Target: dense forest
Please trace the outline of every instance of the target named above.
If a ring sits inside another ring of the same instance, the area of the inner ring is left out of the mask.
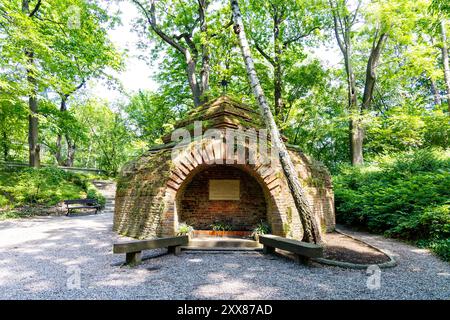
[[[240,0],[239,4],[258,76],[278,127],[289,143],[324,163],[333,175],[338,221],[408,240],[429,247],[446,259],[450,259],[450,155],[448,150],[450,135],[450,69],[449,62],[450,6],[447,0]],[[86,0],[0,0],[0,161],[26,163],[31,167],[50,166],[45,175],[37,169],[15,170],[7,169],[0,176],[0,205],[10,208],[36,198],[36,194],[23,198],[26,182],[52,178],[61,187],[74,180],[83,187],[75,192],[88,192],[87,182],[53,172],[51,166],[102,168],[110,176],[116,175],[123,164],[161,141],[161,137],[173,129],[173,124],[188,111],[223,93],[258,109],[245,69],[233,24],[230,3],[224,0],[170,1],[132,0],[115,2],[134,6],[139,13],[132,25],[139,38],[140,57],[157,71],[152,76],[158,85],[156,89],[143,88],[135,93],[126,91],[116,76],[126,68],[126,58],[132,51],[119,50],[108,33],[122,23],[121,11],[111,10],[107,1]],[[124,97],[116,102],[105,101],[87,86],[102,80]],[[46,194],[54,203],[62,199]]]

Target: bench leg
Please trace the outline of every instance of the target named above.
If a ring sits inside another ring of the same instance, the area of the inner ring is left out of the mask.
[[[301,255],[295,254],[295,261],[298,263],[306,265],[309,264],[310,260],[310,258],[306,257]]]
[[[141,251],[137,251],[139,252],[130,252],[126,253],[126,264],[135,265],[137,265],[141,263]]]
[[[175,255],[179,255],[181,252],[181,247],[179,246],[169,246],[168,249],[168,253],[174,254]]]
[[[275,248],[274,247],[266,246],[268,245],[263,245],[263,254],[273,254],[275,252]]]

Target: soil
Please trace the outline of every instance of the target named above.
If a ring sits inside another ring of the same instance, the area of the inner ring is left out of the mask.
[[[377,264],[387,262],[389,261],[389,257],[360,241],[355,240],[347,236],[335,232],[333,233],[324,234],[324,258],[331,260],[361,264]]]

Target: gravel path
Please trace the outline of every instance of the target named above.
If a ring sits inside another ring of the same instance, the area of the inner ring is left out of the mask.
[[[112,210],[107,210],[103,214],[77,217],[44,217],[0,222],[0,299],[450,299],[450,265],[438,259],[427,251],[392,240],[369,234],[345,231],[393,253],[400,263],[396,268],[381,270],[381,285],[379,289],[371,290],[367,288],[368,273],[360,270],[347,270],[336,267],[314,266],[306,267],[281,257],[265,256],[259,253],[192,253],[185,252],[178,256],[164,255],[164,250],[155,250],[144,253],[152,257],[136,268],[118,267],[124,259],[123,255],[112,255],[112,242],[120,239],[112,231]]]

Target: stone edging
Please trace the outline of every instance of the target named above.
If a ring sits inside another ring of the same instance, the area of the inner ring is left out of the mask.
[[[380,268],[389,268],[397,266],[397,263],[395,259],[392,255],[385,251],[360,239],[358,239],[339,230],[335,229],[336,232],[348,237],[356,241],[361,242],[377,251],[382,253],[388,257],[389,261],[383,263],[375,264],[360,264],[327,259],[323,258],[316,258],[311,260],[319,263],[327,265],[340,267],[352,269],[367,269],[368,267],[376,265]]]

